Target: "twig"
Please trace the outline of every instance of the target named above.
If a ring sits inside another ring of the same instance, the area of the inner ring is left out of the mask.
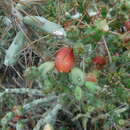
[[[103,35],[103,42],[107,51],[109,59],[109,62],[112,63],[112,58],[109,50],[105,39]]]

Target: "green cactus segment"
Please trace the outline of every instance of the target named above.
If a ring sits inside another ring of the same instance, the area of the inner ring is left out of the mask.
[[[38,69],[41,74],[41,77],[43,74],[43,76],[52,70],[53,70],[53,69],[55,65],[56,64],[52,61],[47,61],[49,62],[46,62],[42,64],[38,67]]]
[[[5,17],[1,16],[0,17],[0,21],[1,21],[7,26],[12,26],[12,22],[8,17],[4,16]]]
[[[60,104],[58,104],[49,112],[48,113],[45,117],[45,113],[44,112],[43,116],[37,123],[33,130],[41,130],[39,129],[47,123],[54,124],[55,124],[56,118],[59,110],[62,109],[62,105]]]
[[[10,89],[12,88],[6,88],[4,93],[1,94],[0,97],[1,95],[6,93],[9,94],[9,93],[11,94],[15,93],[13,94],[26,94],[40,96],[44,96],[43,92],[37,89],[25,88],[16,88]]]
[[[24,77],[29,80],[38,80],[45,79],[47,77],[47,73],[48,73],[54,69],[55,63],[52,61],[48,61],[42,64],[38,67],[33,66],[26,69],[24,73]]]
[[[48,123],[44,126],[43,130],[54,130],[54,129],[53,125],[52,125]]]
[[[29,112],[27,111],[35,110],[38,106],[42,104],[42,106],[46,106],[48,102],[50,102],[56,100],[57,100],[58,97],[54,95],[51,95],[45,98],[41,98],[31,102],[27,104],[23,105],[23,108],[24,112]]]
[[[25,16],[23,19],[24,23],[28,25],[30,25],[36,27],[42,31],[45,32],[49,33],[53,35],[66,37],[66,33],[63,27],[60,25],[53,22],[48,21],[48,20],[43,17],[37,16]]]
[[[74,91],[75,98],[80,101],[82,98],[83,93],[81,88],[77,86]]]
[[[70,74],[70,78],[73,84],[77,85],[78,86],[82,86],[84,84],[85,80],[85,73],[80,69],[76,67],[74,68],[73,68]]]
[[[19,31],[21,32],[18,32],[12,43],[6,52],[4,63],[6,66],[10,66],[15,64],[17,61],[20,55],[21,51],[24,47],[26,42],[25,37],[23,33],[24,32]]]
[[[25,130],[24,125],[24,123],[20,121],[16,124],[16,130]]]
[[[15,115],[14,112],[10,112],[8,113],[2,118],[1,123],[1,124],[3,127],[7,126],[8,123],[13,119]]]

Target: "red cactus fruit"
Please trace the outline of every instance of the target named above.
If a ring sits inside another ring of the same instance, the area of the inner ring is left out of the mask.
[[[68,47],[64,47],[62,48],[57,52],[55,60],[55,64],[56,68],[59,72],[63,72],[67,73],[71,71],[71,70],[74,66],[74,57],[73,48]]]
[[[97,56],[93,59],[93,63],[100,65],[105,65],[106,63],[106,58],[102,56]]]
[[[126,21],[125,24],[126,29],[129,31],[130,31],[130,21]]]

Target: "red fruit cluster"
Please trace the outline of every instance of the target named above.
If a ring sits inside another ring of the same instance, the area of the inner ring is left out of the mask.
[[[12,122],[15,123],[20,120],[25,118],[25,117],[20,115],[16,115],[13,119]]]
[[[105,58],[102,56],[97,56],[93,59],[93,63],[101,65],[105,65],[106,63],[106,58]]]
[[[71,70],[74,66],[74,57],[73,48],[68,47],[64,47],[62,48],[57,52],[55,60],[55,64],[56,68],[59,72],[63,72],[67,73],[71,71]]]
[[[130,31],[130,21],[126,21],[128,22],[125,22],[125,26],[128,31]]]
[[[88,73],[86,76],[86,80],[88,81],[95,82],[99,81],[97,79],[97,76],[96,75],[92,73]]]
[[[98,69],[102,69],[107,62],[106,58],[102,56],[97,56],[93,59],[93,63],[96,64],[96,68]]]

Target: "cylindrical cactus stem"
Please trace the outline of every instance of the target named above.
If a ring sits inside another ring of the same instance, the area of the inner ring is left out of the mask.
[[[1,124],[3,128],[7,126],[10,121],[14,118],[15,114],[14,112],[8,112],[1,120]]]
[[[17,122],[16,126],[16,130],[25,130],[25,126],[24,128],[25,124],[21,121],[20,121],[18,122]]]
[[[4,92],[4,93],[0,93],[0,97],[3,96],[1,95],[5,93],[9,94],[9,93],[12,94],[25,94],[37,96],[45,96],[42,91],[41,91],[37,89],[23,88],[16,88],[10,89],[12,88],[6,88]]]
[[[24,32],[19,31],[21,32],[18,32],[12,43],[6,52],[4,63],[6,66],[10,66],[15,64],[17,61],[21,53],[21,51],[24,47],[26,43],[25,37],[23,33]]]
[[[0,16],[0,20],[7,26],[12,26],[12,22],[8,17],[4,16]]]
[[[40,130],[41,127],[48,123],[53,124],[55,123],[58,112],[62,107],[62,105],[60,104],[56,104],[52,110],[46,115],[46,116],[45,118],[45,114],[44,112],[43,116],[37,123],[33,130]]]
[[[43,76],[54,69],[55,63],[52,61],[48,61],[44,63],[39,66],[38,69],[41,74],[41,76]]]
[[[53,95],[51,95],[45,98],[41,98],[31,102],[27,104],[23,105],[23,111],[26,112],[33,110],[34,110],[39,106],[37,105],[41,105],[41,104],[45,106],[47,103],[52,101],[57,100],[57,96]]]
[[[28,25],[30,25],[36,27],[42,31],[45,32],[49,33],[53,35],[59,36],[66,37],[66,33],[63,27],[60,25],[53,22],[48,21],[46,18],[38,16],[25,16],[23,19],[24,23]]]

